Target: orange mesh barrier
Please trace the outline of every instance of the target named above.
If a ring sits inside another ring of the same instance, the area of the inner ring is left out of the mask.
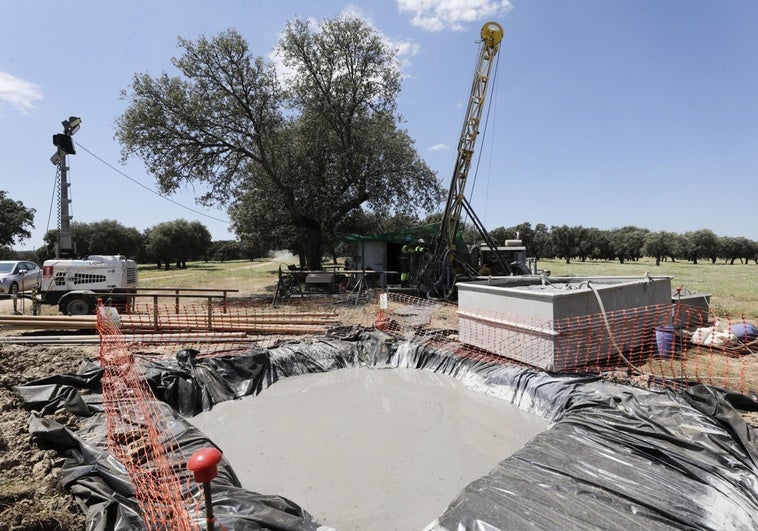
[[[683,305],[658,305],[552,320],[539,320],[489,311],[461,312],[455,305],[390,293],[386,309],[378,309],[377,327],[400,337],[433,343],[435,347],[452,353],[494,362],[520,364],[554,372],[603,374],[608,377],[645,385],[656,382],[678,389],[698,383],[720,386],[743,393],[758,391],[758,357],[751,355],[758,352],[756,338],[739,341],[732,330],[749,325],[744,319],[717,319],[705,312]]]
[[[109,450],[124,466],[131,480],[147,528],[153,530],[192,530],[188,513],[191,500],[183,500],[182,491],[190,492],[188,484],[183,490],[181,475],[184,465],[180,460],[180,452],[170,450],[177,448],[176,442],[171,440],[172,431],[158,407],[153,393],[140,375],[131,352],[120,336],[116,318],[101,305],[98,309],[98,328],[101,335],[100,362],[104,370],[102,378],[102,393],[103,407],[107,421],[108,443]]]
[[[376,327],[396,337],[427,345],[455,356],[463,356],[487,363],[518,364],[555,372],[592,373],[637,385],[664,384],[677,390],[696,383],[705,383],[746,393],[758,391],[758,362],[756,341],[737,341],[732,331],[749,324],[740,319],[716,319],[706,312],[683,305],[659,305],[553,320],[542,320],[488,311],[461,312],[457,305],[400,294],[369,291],[356,298],[341,296],[290,298],[273,306],[270,300],[229,300],[223,305],[185,299],[176,304],[141,303],[120,315],[101,305],[98,309],[98,326],[101,340],[100,361],[105,370],[102,381],[104,409],[107,417],[110,450],[125,466],[133,482],[137,498],[149,529],[188,529],[201,518],[200,487],[192,484],[171,432],[149,387],[140,376],[138,354],[173,357],[180,349],[195,348],[204,356],[227,355],[257,346],[271,347],[288,338],[323,334],[336,327]]]

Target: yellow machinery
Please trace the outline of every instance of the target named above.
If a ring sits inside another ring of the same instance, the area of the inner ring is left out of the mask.
[[[503,29],[497,22],[487,22],[481,29],[482,43],[467,109],[458,146],[457,158],[449,190],[447,201],[442,220],[440,234],[441,240],[439,244],[447,249],[455,249],[455,243],[456,233],[459,227],[462,208],[467,202],[464,195],[466,182],[474,152],[474,148],[479,131],[479,127],[486,97],[494,60],[503,36]]]

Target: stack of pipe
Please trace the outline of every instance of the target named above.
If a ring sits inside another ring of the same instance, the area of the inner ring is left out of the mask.
[[[251,340],[244,332],[234,333],[215,333],[204,332],[200,333],[139,334],[128,334],[113,336],[102,336],[102,343],[114,342],[155,344],[174,343],[184,343],[203,344],[212,343],[216,344],[233,343],[243,343]],[[98,334],[76,335],[46,335],[8,336],[0,336],[0,344],[52,344],[56,345],[71,344],[88,344],[97,345],[101,343],[101,338]]]
[[[188,332],[197,331],[220,332],[238,332],[256,334],[307,334],[322,333],[326,327],[337,324],[337,314],[329,312],[288,312],[290,313],[228,314],[219,313],[203,314],[124,314],[119,316],[121,330],[125,333],[136,332]],[[30,316],[6,315],[0,317],[0,328],[51,330],[97,330],[97,316]]]

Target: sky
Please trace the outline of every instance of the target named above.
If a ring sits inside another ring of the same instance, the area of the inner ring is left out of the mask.
[[[72,221],[86,223],[112,219],[141,231],[162,222],[183,219],[202,222],[216,239],[234,239],[225,209],[196,205],[202,187],[187,187],[165,199],[158,194],[155,179],[135,156],[121,163],[121,147],[114,137],[116,121],[129,104],[121,95],[136,73],[174,74],[170,58],[180,56],[176,38],[212,37],[232,27],[247,39],[253,54],[269,59],[287,22],[296,18],[325,19],[348,13],[365,19],[399,49],[404,83],[397,104],[417,151],[448,188],[477,58],[480,27],[490,19],[503,25],[504,33],[490,89],[485,131],[479,137],[466,191],[474,210],[488,229],[522,223],[595,227],[609,230],[629,225],[679,233],[706,228],[721,236],[743,236],[758,241],[758,2],[751,0],[397,0],[345,1],[325,0],[80,0],[64,3],[42,0],[10,0],[3,5],[4,28],[0,35],[0,189],[36,212],[32,237],[14,246],[18,249],[39,248],[46,230],[58,227],[52,135],[64,131],[61,122],[71,116],[82,117],[81,129],[74,135],[78,154],[68,157]]]

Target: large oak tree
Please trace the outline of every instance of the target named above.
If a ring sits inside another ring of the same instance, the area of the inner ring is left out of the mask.
[[[294,246],[303,254],[309,268],[319,268],[322,254],[347,228],[344,222],[357,212],[368,211],[382,215],[415,213],[419,209],[430,210],[439,202],[441,190],[435,175],[418,155],[395,107],[400,88],[400,75],[396,52],[376,30],[358,18],[336,17],[315,28],[302,19],[288,23],[276,50],[287,72],[278,74],[273,64],[251,54],[244,39],[232,29],[211,39],[179,40],[182,56],[171,60],[179,75],[134,75],[130,91],[123,94],[130,104],[117,123],[117,135],[126,157],[133,153],[141,157],[166,194],[188,183],[203,182],[208,190],[199,201],[229,206],[236,233],[243,239],[265,239],[273,245]]]

